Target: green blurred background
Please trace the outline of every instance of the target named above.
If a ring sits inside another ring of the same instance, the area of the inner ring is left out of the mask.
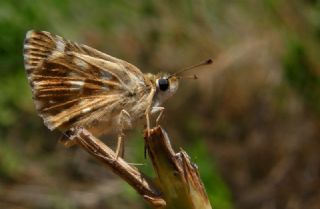
[[[57,209],[94,208],[119,209],[126,208],[149,208],[132,189],[80,149],[76,148],[66,149],[56,142],[60,134],[48,130],[36,114],[23,66],[22,50],[25,33],[30,29],[46,30],[72,40],[89,45],[114,56],[128,61],[137,66],[144,72],[174,71],[212,57],[215,64],[197,73],[200,79],[193,81],[184,81],[176,95],[167,102],[165,116],[162,123],[168,132],[176,148],[183,147],[197,164],[212,204],[217,209],[279,209],[320,208],[320,128],[320,0],[245,0],[241,1],[195,0],[158,1],[144,0],[131,1],[101,0],[1,0],[0,5],[0,208],[19,209],[29,208],[34,209],[50,208]],[[143,157],[142,127],[130,132],[126,145],[126,157],[129,161],[146,164],[140,168],[150,174],[151,167]],[[105,136],[106,142],[114,146],[114,136]]]

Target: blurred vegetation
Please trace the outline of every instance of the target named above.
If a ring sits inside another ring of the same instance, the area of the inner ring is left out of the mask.
[[[245,208],[302,208],[317,209],[320,204],[320,159],[319,155],[320,121],[320,0],[297,0],[229,1],[207,0],[165,1],[140,0],[136,1],[94,0],[90,1],[78,0],[5,0],[0,2],[0,208],[111,208],[147,208],[143,201],[126,185],[77,148],[66,149],[56,143],[61,134],[46,129],[35,111],[23,66],[22,50],[25,33],[31,29],[46,30],[72,40],[89,45],[135,64],[144,72],[173,71],[211,57],[215,60],[213,66],[196,73],[200,80],[183,82],[174,98],[167,102],[163,124],[168,131],[176,147],[182,147],[189,152],[198,165],[212,204],[216,209]],[[136,131],[128,135],[126,159],[146,163],[141,169],[150,174],[150,166],[143,158],[142,128],[138,127]],[[113,145],[115,137],[106,135],[106,141]]]

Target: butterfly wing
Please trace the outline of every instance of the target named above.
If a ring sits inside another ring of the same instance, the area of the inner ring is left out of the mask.
[[[24,47],[24,62],[29,82],[32,88],[33,96],[37,111],[42,118],[47,127],[52,130],[58,128],[58,129],[65,130],[76,124],[81,125],[84,123],[95,120],[109,112],[109,121],[117,112],[117,107],[122,102],[126,95],[134,93],[135,89],[146,87],[145,79],[142,73],[139,69],[127,62],[103,53],[88,46],[69,41],[59,36],[44,32],[29,31],[26,36]]]

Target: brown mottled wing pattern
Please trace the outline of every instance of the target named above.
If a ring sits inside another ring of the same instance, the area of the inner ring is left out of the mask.
[[[36,108],[48,128],[52,130],[57,128],[61,130],[65,130],[75,125],[84,125],[104,115],[109,111],[109,116],[112,117],[112,113],[116,111],[116,106],[129,94],[134,94],[137,89],[145,86],[144,77],[140,70],[134,66],[126,62],[103,53],[90,47],[66,40],[61,37],[45,32],[29,31],[26,36],[24,47],[24,59],[25,67],[32,90]],[[113,120],[108,118],[104,120]]]

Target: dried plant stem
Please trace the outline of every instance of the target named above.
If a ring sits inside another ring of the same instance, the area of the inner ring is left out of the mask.
[[[145,137],[148,153],[151,159],[154,169],[157,174],[159,183],[158,184],[162,192],[162,196],[166,202],[166,209],[210,209],[212,208],[208,199],[206,192],[199,175],[196,165],[190,161],[190,158],[186,152],[181,149],[181,152],[175,153],[171,146],[167,133],[160,127],[152,129],[150,137]]]
[[[116,158],[115,152],[85,129],[79,128],[71,130],[69,140],[64,142],[66,146],[73,144],[78,144],[85,150],[100,161],[109,168],[116,174],[132,186],[153,208],[174,209],[212,209],[195,165],[191,162],[189,157],[185,151],[181,151],[176,154],[173,150],[170,144],[169,138],[162,128],[157,127],[151,130],[149,138],[145,134],[145,142],[152,164],[157,175],[157,182],[155,182],[143,174],[135,167],[129,164],[121,158]]]
[[[128,183],[141,195],[153,206],[158,208],[161,206],[165,205],[165,202],[160,195],[160,191],[156,188],[151,180],[140,172],[137,168],[129,164],[120,157],[116,158],[116,153],[110,148],[101,141],[93,136],[90,132],[82,128],[79,128],[71,130],[69,141],[62,142],[67,146],[70,146],[70,144],[79,144],[82,148],[109,168],[117,175]]]

